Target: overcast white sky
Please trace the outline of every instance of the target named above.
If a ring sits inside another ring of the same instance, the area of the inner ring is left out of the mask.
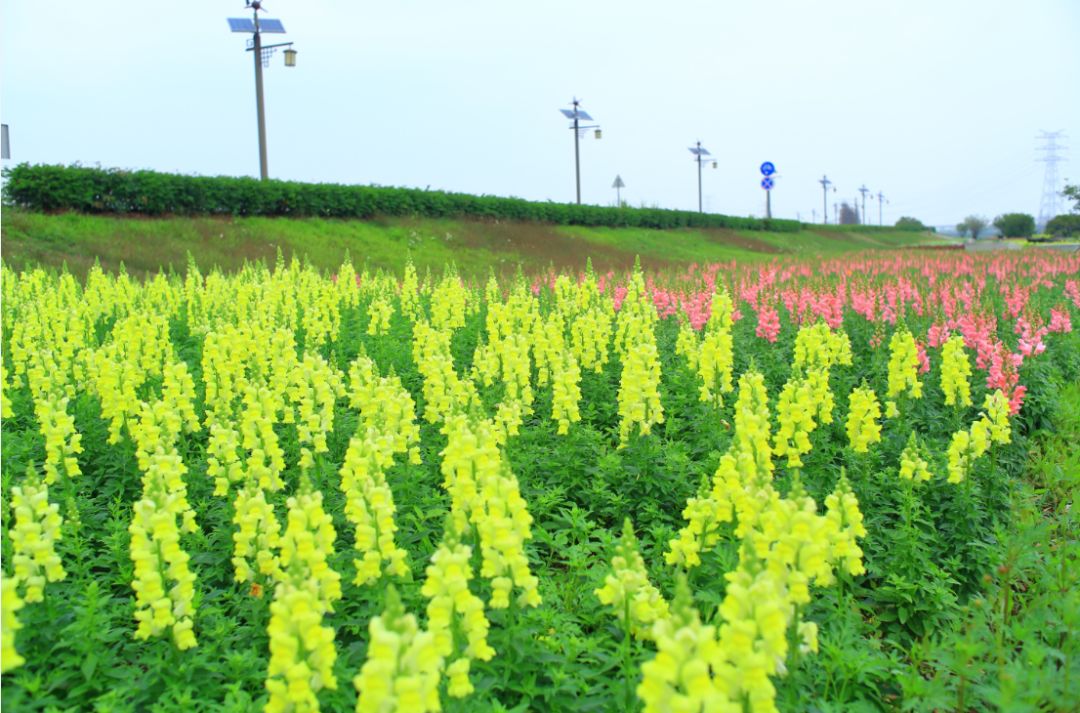
[[[265,35],[267,41],[295,41],[299,66],[287,70],[279,53],[265,74],[270,176],[284,179],[405,186],[569,202],[574,200],[573,138],[558,110],[576,96],[603,128],[603,139],[581,141],[583,201],[613,204],[615,174],[622,175],[629,203],[696,210],[698,176],[688,147],[699,139],[720,164],[704,174],[705,210],[736,215],[764,214],[758,165],[771,159],[780,172],[772,202],[776,216],[821,220],[823,173],[839,188],[827,203],[852,198],[861,184],[886,194],[885,222],[910,214],[929,224],[952,225],[969,213],[1038,212],[1044,177],[1034,139],[1042,129],[1067,131],[1061,178],[1080,180],[1080,0],[739,0],[636,2],[547,0],[543,2],[399,0],[376,2],[267,0],[267,16],[282,19],[288,35]],[[243,34],[230,34],[226,17],[246,17],[243,0],[44,2],[40,0],[2,0],[0,115],[11,131],[13,162],[71,163],[213,175],[258,175],[254,72]],[[871,220],[877,223],[877,203],[867,203]]]

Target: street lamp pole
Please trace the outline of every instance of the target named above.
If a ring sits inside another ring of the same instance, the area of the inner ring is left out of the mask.
[[[576,189],[576,202],[579,206],[581,202],[580,162],[580,154],[579,143],[580,139],[579,128],[579,118],[576,110],[579,102],[574,98],[573,103],[575,108],[573,128],[575,143],[575,167]]]
[[[703,212],[702,172],[702,163],[704,158],[711,155],[707,149],[703,148],[700,141],[697,141],[695,146],[688,149],[694,156],[697,164],[698,182],[698,195],[699,213]],[[712,163],[714,169],[718,166],[715,160]]]
[[[266,132],[263,73],[264,67],[268,66],[269,59],[278,48],[284,48],[285,62],[286,67],[295,67],[297,52],[291,48],[292,42],[263,45],[261,37],[263,32],[276,33],[285,33],[284,27],[278,19],[265,18],[261,23],[258,13],[262,8],[260,0],[248,0],[246,7],[254,13],[251,20],[244,18],[228,18],[231,30],[235,32],[251,32],[253,37],[247,50],[253,53],[256,89],[257,116],[260,168],[260,180],[268,180],[268,156]]]
[[[702,163],[700,150],[701,148],[701,142],[699,141],[695,144],[699,150],[696,159],[698,166],[698,183],[699,213],[703,213],[702,186]]]
[[[580,158],[579,142],[582,131],[590,128],[595,130],[595,138],[600,140],[602,133],[598,124],[588,125],[581,125],[580,120],[593,121],[592,117],[580,108],[580,101],[575,97],[572,101],[573,110],[564,109],[560,110],[566,118],[571,119],[573,123],[570,128],[574,133],[576,193],[576,201],[579,206],[581,201]]]
[[[255,2],[253,53],[255,73],[257,110],[260,169],[260,180],[268,180],[268,163],[265,119],[261,36],[257,11],[260,3]]]

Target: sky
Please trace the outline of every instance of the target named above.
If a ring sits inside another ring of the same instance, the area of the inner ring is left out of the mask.
[[[706,212],[761,216],[766,210],[759,165],[770,160],[777,168],[773,216],[821,222],[824,202],[833,220],[834,204],[853,200],[866,185],[869,223],[912,216],[929,225],[954,225],[968,214],[1039,213],[1046,165],[1036,161],[1039,131],[1065,131],[1058,177],[1080,183],[1080,0],[725,0],[492,2],[267,0],[264,16],[281,19],[288,34],[264,36],[264,43],[293,41],[298,65],[287,69],[279,52],[264,73],[270,178],[317,182],[403,186],[561,202],[575,200],[573,131],[560,113],[576,96],[602,129],[602,139],[581,138],[582,201],[613,206],[616,174],[625,182],[621,198],[631,205],[695,210],[698,202],[698,167],[688,149],[700,140],[718,162],[703,169],[703,202]],[[250,35],[230,33],[226,17],[249,17],[242,0],[47,2],[39,0],[0,0],[0,118],[10,129],[12,163],[95,165],[205,175],[259,175],[253,56],[244,49]],[[826,197],[818,181],[825,174],[833,183]]]

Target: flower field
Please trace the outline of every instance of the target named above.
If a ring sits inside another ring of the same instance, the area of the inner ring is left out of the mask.
[[[1062,583],[1061,616],[1049,616],[1018,651],[991,626],[988,643],[959,635],[992,580],[1010,572],[1006,536],[1033,440],[1080,381],[1080,257],[1027,251],[998,255],[883,253],[831,260],[693,266],[680,272],[545,274],[470,281],[455,274],[359,272],[348,261],[331,276],[295,261],[228,274],[198,268],[141,281],[92,269],[82,285],[69,274],[2,269],[3,709],[51,711],[728,711],[983,710],[1067,710],[1080,696],[1077,593]],[[994,612],[1009,621],[1010,599]]]

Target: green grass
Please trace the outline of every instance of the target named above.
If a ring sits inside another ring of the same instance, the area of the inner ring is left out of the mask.
[[[170,268],[183,270],[190,252],[202,266],[233,270],[250,260],[273,260],[277,252],[305,257],[322,270],[339,267],[347,251],[357,264],[400,270],[410,257],[420,270],[439,270],[453,260],[465,275],[484,275],[491,267],[504,275],[517,269],[538,270],[548,267],[580,269],[589,257],[600,271],[630,267],[638,255],[646,265],[658,268],[689,263],[814,254],[831,255],[858,250],[912,247],[932,239],[926,234],[897,231],[860,232],[852,229],[817,228],[796,233],[693,229],[663,231],[637,228],[622,229],[518,223],[398,218],[370,221],[264,218],[128,218],[75,214],[41,214],[7,208],[0,222],[3,261],[17,268],[31,263],[58,267],[64,264],[76,275],[83,275],[97,259],[106,270],[117,270],[122,262],[130,273],[140,275]]]

